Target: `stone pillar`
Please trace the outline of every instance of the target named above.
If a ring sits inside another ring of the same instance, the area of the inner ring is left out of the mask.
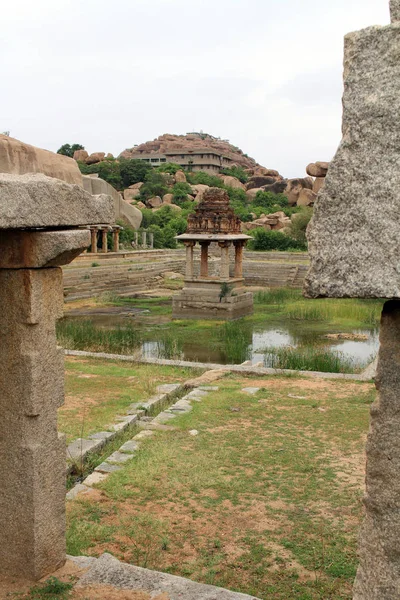
[[[226,241],[222,241],[218,243],[218,244],[221,249],[220,277],[222,279],[229,279],[229,249],[232,242]]]
[[[153,249],[154,247],[154,234],[153,232],[149,232],[149,245],[150,249]]]
[[[119,241],[120,229],[118,228],[113,228],[113,252],[119,252]]]
[[[193,249],[195,245],[195,241],[188,241],[184,243],[186,250],[186,273],[185,275],[187,279],[192,279],[194,274],[193,265]]]
[[[208,253],[210,242],[206,242],[202,241],[198,243],[200,243],[201,251],[200,275],[200,277],[204,277],[204,278],[208,277]]]
[[[138,248],[138,232],[136,231],[134,232],[135,242],[135,247]]]
[[[400,341],[400,300],[393,300],[385,303],[382,313],[376,385],[378,392],[377,398],[371,407],[371,423],[367,441],[366,454],[367,458],[366,471],[366,493],[364,499],[366,513],[360,536],[359,545],[360,563],[355,582],[353,600],[393,600],[400,597],[400,554],[399,550],[400,530]]]
[[[400,21],[400,0],[390,0],[390,11],[391,21],[392,23]]]
[[[107,237],[108,229],[103,227],[101,231],[102,235],[102,243],[101,252],[103,253],[107,253],[108,251]]]
[[[63,350],[56,345],[55,320],[62,316],[63,304],[62,272],[58,265],[67,264],[90,244],[90,230],[45,231],[39,232],[4,230],[0,232],[0,308],[1,314],[0,339],[0,577],[18,577],[36,580],[52,572],[65,563],[65,474],[66,458],[64,436],[57,433],[57,409],[64,403],[64,365]]]
[[[97,235],[98,229],[96,228],[92,228],[90,229],[91,233],[91,252],[93,253],[97,253]]]
[[[244,243],[241,241],[237,241],[239,242],[234,242],[235,250],[235,269],[234,273],[236,278],[242,278],[243,276],[243,255]]]
[[[147,233],[148,232],[144,231],[142,233],[142,248],[145,249],[147,248]]]

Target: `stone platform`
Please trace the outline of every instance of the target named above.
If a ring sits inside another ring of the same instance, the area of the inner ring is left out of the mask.
[[[193,319],[234,320],[253,313],[253,297],[252,293],[246,291],[243,285],[244,281],[243,278],[229,278],[225,282],[218,278],[198,278],[196,279],[185,279],[185,284],[180,293],[173,297],[173,307],[172,318],[177,319]],[[223,296],[223,284],[226,283],[227,289]]]

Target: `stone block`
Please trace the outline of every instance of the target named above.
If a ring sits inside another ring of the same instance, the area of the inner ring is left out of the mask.
[[[93,196],[77,185],[72,185],[60,180],[38,174],[14,175],[6,173],[0,173],[0,229],[8,229],[74,226],[114,222],[114,207],[112,197],[104,195]]]
[[[93,472],[82,482],[84,486],[90,487],[99,483],[100,483],[106,479],[107,479],[108,475],[107,473]]]
[[[105,461],[99,465],[95,468],[95,472],[104,473],[112,473],[118,471],[122,469],[122,466],[117,464],[112,464]]]
[[[107,458],[107,463],[115,464],[119,464],[124,463],[132,459],[133,458],[132,454],[128,454],[117,451],[113,453]]]
[[[400,172],[399,163],[400,129],[397,122],[400,111],[400,22],[389,26],[369,28],[347,35],[345,39],[345,89],[343,99],[343,139],[327,173],[324,186],[320,191],[314,209],[314,214],[308,229],[309,251],[311,266],[305,281],[305,292],[308,297],[323,297],[400,298],[400,270],[398,258],[400,254]],[[392,16],[398,16],[398,2],[392,2]]]
[[[390,0],[390,11],[391,21],[392,23],[400,21],[400,0]]]
[[[122,445],[119,450],[122,452],[133,453],[138,450],[139,446],[138,442],[134,440],[129,440]]]

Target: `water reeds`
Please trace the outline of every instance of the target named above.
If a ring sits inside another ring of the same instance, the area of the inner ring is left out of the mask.
[[[239,364],[251,358],[252,353],[252,349],[251,345],[252,341],[252,329],[246,321],[242,320],[236,320],[238,321],[225,322],[221,327],[219,331],[219,337],[223,344],[223,350],[225,354],[227,362],[231,364]]]
[[[108,329],[95,326],[92,321],[88,320],[73,321],[65,320],[60,320],[57,325],[57,339],[59,344],[66,348],[78,350],[97,351],[126,354],[131,352],[139,347],[142,341],[139,332],[130,324],[124,327],[116,327],[112,329]]]
[[[296,348],[290,347],[268,348],[264,351],[264,366],[279,369],[288,369],[306,371],[315,371],[335,373],[353,373],[356,367],[353,361],[345,356],[340,352],[330,350],[325,347],[300,346]]]

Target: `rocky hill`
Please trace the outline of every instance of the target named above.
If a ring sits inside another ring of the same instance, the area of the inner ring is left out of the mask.
[[[255,160],[249,157],[239,148],[229,143],[229,141],[220,139],[208,134],[200,132],[200,133],[193,132],[183,135],[164,134],[152,141],[149,141],[125,150],[120,155],[120,157],[128,159],[134,158],[141,153],[163,153],[177,149],[192,149],[211,148],[220,153],[225,155],[229,158],[236,164],[246,169],[253,169],[260,166]]]

